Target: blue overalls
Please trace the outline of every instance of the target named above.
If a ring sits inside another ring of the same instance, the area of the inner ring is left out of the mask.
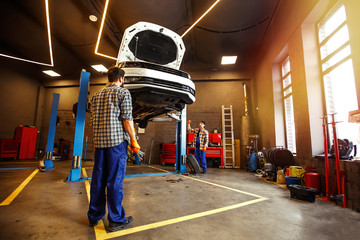
[[[90,195],[90,204],[88,214],[90,224],[95,224],[104,217],[106,210],[106,198],[108,203],[108,218],[109,222],[113,222],[120,223],[125,221],[125,212],[122,205],[123,195],[123,182],[125,175],[127,160],[127,148],[128,144],[127,141],[123,141],[122,143],[116,146],[108,148],[95,148],[95,160],[92,177]],[[105,188],[107,188],[107,197],[105,193]]]
[[[200,150],[200,142],[199,133],[198,131],[196,138],[195,154],[195,158],[196,158],[199,164],[202,168],[205,173],[207,170],[207,166],[206,157],[205,155],[206,151],[204,151]]]

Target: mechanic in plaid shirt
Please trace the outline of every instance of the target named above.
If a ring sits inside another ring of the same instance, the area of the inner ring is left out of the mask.
[[[191,121],[192,120],[188,120],[188,124],[187,126],[188,132],[196,134],[194,138],[195,152],[195,157],[201,166],[204,174],[207,172],[206,151],[207,145],[208,147],[209,138],[209,134],[207,130],[205,128],[205,122],[200,120],[199,127],[200,128],[192,129],[190,125]]]
[[[95,156],[95,160],[92,177],[88,218],[91,225],[97,225],[98,221],[104,217],[106,210],[106,199],[108,204],[108,209],[109,231],[117,231],[126,227],[130,226],[133,220],[131,216],[125,218],[125,212],[122,205],[123,193],[123,182],[126,168],[128,143],[130,142],[131,148],[136,154],[141,147],[137,144],[134,128],[132,113],[132,102],[130,93],[127,89],[123,88],[124,80],[124,71],[117,67],[111,67],[108,71],[108,76],[109,84],[98,92],[93,95],[91,102],[91,120],[94,134]],[[104,193],[107,187],[107,195]]]

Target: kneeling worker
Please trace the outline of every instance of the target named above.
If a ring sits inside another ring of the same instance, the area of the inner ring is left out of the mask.
[[[209,139],[209,134],[207,130],[205,128],[205,122],[200,120],[199,127],[200,128],[192,129],[190,125],[191,121],[192,120],[188,120],[187,130],[191,133],[195,133],[196,134],[194,138],[195,152],[195,157],[199,163],[199,165],[202,167],[204,175],[207,171],[207,165],[206,158],[205,153],[206,155],[206,149],[208,145]]]
[[[123,184],[127,161],[128,143],[130,143],[131,150],[137,153],[140,148],[136,140],[132,114],[132,102],[130,93],[127,89],[123,88],[124,80],[124,71],[117,67],[111,67],[108,71],[108,76],[109,84],[98,92],[93,95],[91,102],[91,119],[94,135],[95,154],[94,159],[95,161],[92,176],[88,217],[90,225],[97,225],[98,221],[104,217],[106,210],[106,201],[108,206],[108,210],[109,230],[113,232],[130,226],[133,220],[131,216],[125,218],[125,211],[122,205],[123,195]]]

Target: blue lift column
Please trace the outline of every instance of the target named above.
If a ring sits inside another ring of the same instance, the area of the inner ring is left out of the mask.
[[[177,137],[176,146],[176,171],[179,173],[185,173],[187,172],[186,165],[186,148],[187,118],[187,107],[185,104],[185,108],[181,111],[180,122],[177,122],[177,134],[176,139]]]
[[[90,73],[82,70],[80,80],[80,85],[78,101],[75,131],[74,144],[73,153],[72,168],[70,173],[66,181],[67,182],[74,182],[86,180],[83,177],[82,179],[81,174],[82,156],[83,148],[84,135],[85,121],[86,110],[88,90]]]
[[[44,163],[46,169],[50,169],[54,168],[54,165],[52,161],[53,152],[55,137],[56,123],[58,110],[59,100],[60,94],[56,93],[53,93],[53,97],[52,104],[50,119],[49,126],[47,142]]]

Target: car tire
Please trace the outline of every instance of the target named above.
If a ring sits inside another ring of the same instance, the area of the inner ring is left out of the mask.
[[[189,154],[188,156],[187,154],[186,161],[187,163],[192,172],[194,172],[196,174],[200,173],[200,167],[198,162],[195,157],[191,154]]]

